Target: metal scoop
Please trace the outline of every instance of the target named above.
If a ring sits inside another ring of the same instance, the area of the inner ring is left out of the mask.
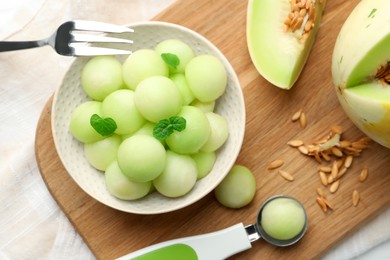
[[[294,244],[300,240],[306,232],[308,224],[308,220],[306,212],[302,204],[293,197],[284,195],[277,195],[269,198],[260,206],[256,223],[245,227],[242,223],[237,224],[225,229],[211,233],[200,235],[176,239],[153,245],[139,250],[119,258],[116,260],[134,259],[141,260],[168,259],[172,260],[179,259],[193,260],[225,259],[233,255],[248,249],[252,247],[251,243],[261,238],[273,245],[282,247]],[[269,202],[278,198],[289,198],[295,200],[301,205],[305,215],[305,222],[303,227],[299,234],[292,238],[287,240],[282,240],[276,239],[267,234],[261,226],[262,211]]]

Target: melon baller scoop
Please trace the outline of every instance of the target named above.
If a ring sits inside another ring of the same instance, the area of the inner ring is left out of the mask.
[[[301,202],[290,196],[282,195],[277,195],[269,198],[260,206],[256,221],[256,223],[246,226],[244,226],[241,222],[225,229],[210,233],[199,235],[175,239],[153,245],[128,254],[117,259],[118,260],[136,259],[137,260],[165,260],[163,259],[176,260],[182,259],[191,260],[212,260],[225,259],[233,255],[248,249],[252,247],[251,243],[262,238],[267,242],[274,246],[283,247],[293,245],[301,239],[307,230],[308,222],[307,214]],[[304,211],[305,219],[304,226],[300,232],[293,238],[286,240],[281,240],[273,238],[264,231],[261,225],[262,211],[266,204],[277,198],[289,198],[297,201]]]

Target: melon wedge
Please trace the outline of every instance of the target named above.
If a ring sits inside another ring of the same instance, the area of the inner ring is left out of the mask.
[[[260,74],[268,81],[274,85],[283,89],[290,89],[295,83],[302,71],[314,42],[325,5],[326,0],[313,0],[308,3],[308,9],[306,6],[306,1],[295,0],[249,0],[247,8],[247,23],[246,27],[247,43],[250,56],[254,65]],[[299,9],[297,19],[296,17],[297,13],[292,10],[296,10],[295,5],[305,5]],[[297,22],[301,16],[302,18],[301,22]],[[307,11],[299,11],[304,8]],[[299,12],[303,12],[300,16]]]

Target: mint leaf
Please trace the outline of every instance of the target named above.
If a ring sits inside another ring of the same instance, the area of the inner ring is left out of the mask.
[[[179,58],[174,54],[168,53],[162,53],[161,56],[165,63],[169,66],[175,69],[176,69],[180,62]]]
[[[174,129],[175,130],[180,132],[186,128],[186,121],[183,117],[177,116],[172,116],[174,117],[170,117],[169,121],[172,126]]]
[[[164,119],[159,121],[156,125],[153,130],[153,136],[157,139],[162,141],[169,137],[174,131],[174,130],[179,131],[183,131],[186,127],[186,121],[183,117],[177,116],[173,116],[168,119]]]
[[[108,136],[114,133],[114,132],[117,128],[117,125],[115,121],[111,118],[103,118],[96,114],[93,114],[90,119],[90,123],[93,128],[101,135],[104,136]]]
[[[172,126],[169,121],[170,120],[164,119],[162,120],[160,120],[156,125],[153,130],[153,136],[159,140],[163,141],[164,140],[171,134],[172,134],[174,130]]]

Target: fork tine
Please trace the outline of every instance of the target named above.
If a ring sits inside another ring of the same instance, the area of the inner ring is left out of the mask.
[[[106,42],[111,43],[109,42],[116,43],[133,43],[133,41],[131,40],[121,38],[109,37],[98,35],[93,35],[77,34],[73,34],[73,37],[72,42]]]
[[[125,50],[106,48],[99,47],[81,46],[72,46],[73,48],[73,55],[76,56],[94,56],[113,55],[128,55],[132,53],[131,51]]]
[[[126,27],[124,26],[117,25],[101,22],[90,21],[82,20],[75,20],[73,21],[74,27],[74,29],[79,30],[84,30],[93,31],[104,32],[119,33],[130,32],[134,32],[134,30]]]

